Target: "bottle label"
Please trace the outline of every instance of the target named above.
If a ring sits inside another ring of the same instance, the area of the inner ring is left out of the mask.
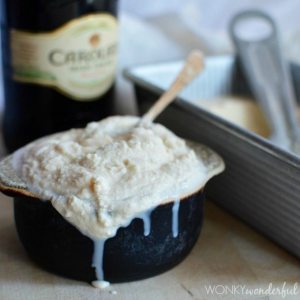
[[[45,33],[32,33],[11,29],[11,46],[13,78],[17,81],[31,83],[53,87],[74,100],[83,101],[88,101],[97,98],[105,93],[112,85],[114,81],[116,68],[117,32],[117,21],[114,16],[100,13],[81,17],[67,23],[62,27],[54,31]]]

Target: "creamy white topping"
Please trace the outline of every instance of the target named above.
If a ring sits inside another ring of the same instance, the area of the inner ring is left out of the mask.
[[[200,155],[187,145],[186,142],[158,123],[145,126],[136,126],[140,118],[134,117],[122,117],[118,116],[91,123],[85,129],[75,129],[65,132],[49,136],[31,143],[14,154],[13,164],[18,174],[28,185],[31,191],[39,195],[42,199],[50,200],[58,212],[85,234],[94,239],[103,239],[114,236],[119,227],[128,225],[132,218],[158,205],[176,200],[193,193],[202,188],[209,178],[222,171],[224,166],[219,157],[219,165],[213,170],[204,164]]]
[[[269,137],[271,133],[270,127],[269,127],[266,119],[258,104],[253,100],[246,98],[234,96],[223,96],[225,97],[216,98],[208,100],[200,100],[195,103],[205,109],[237,125],[254,132],[264,137]]]

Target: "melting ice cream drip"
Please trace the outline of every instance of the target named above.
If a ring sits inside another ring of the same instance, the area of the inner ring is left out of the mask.
[[[92,261],[92,266],[95,268],[97,280],[92,282],[93,286],[97,287],[98,288],[104,288],[108,286],[109,286],[109,282],[105,281],[104,278],[103,264],[104,252],[104,248],[106,240],[107,239],[96,239],[98,240],[94,240],[94,249]]]
[[[105,243],[107,239],[94,239],[94,250],[92,262],[92,266],[95,268],[97,280],[92,282],[92,286],[99,288],[105,288],[109,286],[109,282],[105,281],[104,277],[103,264],[104,253]],[[178,236],[179,228],[179,216],[180,200],[176,200],[173,204],[172,211],[172,234],[174,238]],[[151,214],[155,208],[146,211],[137,216],[136,218],[142,219],[144,227],[144,236],[148,236],[151,232]],[[129,225],[132,220],[127,224]]]
[[[177,201],[174,201],[172,209],[172,231],[173,237],[177,237],[178,236],[179,228],[179,216],[180,200],[175,200]]]
[[[94,242],[94,249],[92,261],[92,265],[95,269],[96,276],[97,280],[92,282],[92,286],[99,288],[104,288],[108,286],[109,282],[105,281],[104,276],[103,265],[104,253],[105,243],[107,239],[95,239]],[[143,220],[144,228],[144,236],[148,236],[150,234],[151,230],[151,214],[154,209],[155,208],[147,210],[138,216],[136,217]],[[129,226],[132,220],[129,221],[126,227]]]
[[[172,234],[174,238],[178,236],[179,230],[179,215],[180,203],[180,199],[174,201],[172,209]],[[150,234],[151,230],[151,217],[152,211],[155,209],[151,209],[139,215],[137,218],[139,218],[143,220],[144,228],[144,236],[148,236]]]
[[[137,217],[143,220],[144,228],[144,236],[148,236],[150,234],[151,230],[151,217],[152,211],[155,209],[151,209],[144,212]]]

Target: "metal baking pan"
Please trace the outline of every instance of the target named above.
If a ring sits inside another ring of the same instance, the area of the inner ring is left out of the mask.
[[[224,157],[226,164],[226,171],[214,179],[207,185],[206,192],[207,197],[222,207],[240,218],[300,258],[300,158],[293,154],[288,152],[273,144],[268,140],[208,112],[192,103],[197,100],[218,97],[225,95],[239,95],[252,96],[235,56],[207,57],[205,71],[186,89],[176,101],[161,114],[157,121],[165,125],[180,136],[207,144]],[[141,115],[170,84],[181,67],[183,62],[167,63],[130,68],[125,71],[125,77],[134,83],[138,104]],[[290,65],[295,85],[297,99],[300,103],[300,76],[299,65]]]

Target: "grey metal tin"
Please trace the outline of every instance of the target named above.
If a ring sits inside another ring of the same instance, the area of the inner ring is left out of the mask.
[[[195,100],[231,94],[244,95],[251,95],[246,82],[235,58],[230,56],[207,58],[205,71],[181,94],[180,98],[164,111],[157,121],[162,123],[181,136],[207,144],[221,154],[225,160],[226,172],[210,181],[206,188],[207,196],[219,205],[243,220],[300,258],[300,158],[282,149],[268,140],[241,128],[206,111],[193,104]],[[169,85],[182,65],[182,62],[177,62],[130,68],[125,71],[125,76],[134,83],[140,113],[144,113],[153,102]],[[290,65],[295,85],[297,100],[300,101],[300,76],[299,67],[295,65]]]

